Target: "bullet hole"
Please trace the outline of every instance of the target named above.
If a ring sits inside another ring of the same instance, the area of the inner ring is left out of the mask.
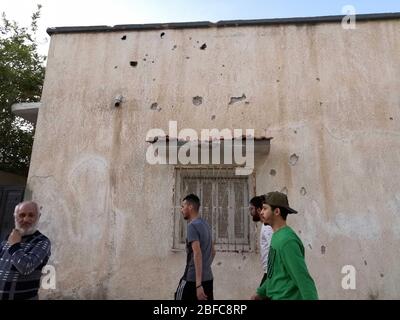
[[[161,110],[161,109],[158,105],[158,103],[153,103],[150,108],[151,110],[160,112]]]
[[[300,234],[303,232],[300,230],[297,232]]]
[[[281,82],[279,81],[281,80],[276,80],[277,83]]]
[[[118,67],[119,66],[114,66],[114,69],[117,69]]]
[[[148,55],[146,52],[145,56],[147,57]]]
[[[154,64],[154,60],[153,59],[151,63]]]
[[[189,37],[189,40],[192,40],[192,37]]]
[[[215,114],[214,116],[213,114],[211,117],[211,120],[215,120],[216,118]]]
[[[147,61],[147,59],[145,58],[143,58],[143,61]]]
[[[391,120],[393,120],[393,117],[388,118]]]
[[[175,50],[177,47],[177,45],[174,45],[172,49],[173,50]]]
[[[199,96],[195,96],[197,97],[193,97],[192,101],[195,106],[198,106],[202,104],[203,102],[203,98]]]
[[[220,77],[221,76],[224,74],[220,73]]]
[[[222,66],[223,67],[225,67],[224,63]]]
[[[165,36],[165,32],[163,32],[160,34],[160,38],[163,38]]]
[[[364,260],[364,265],[367,266],[367,262],[368,261]]]
[[[205,50],[207,47],[206,43],[204,43],[200,48],[201,50]]]
[[[272,176],[276,176],[277,173],[275,169],[271,169],[270,171],[270,175]]]
[[[126,35],[125,35],[121,37],[121,40],[126,40],[127,39]]]
[[[195,41],[198,43],[199,43],[199,41]]]
[[[321,254],[325,255],[324,254],[326,253],[326,247],[325,246],[321,246]]]
[[[241,266],[240,267],[239,265],[238,270],[241,270]]]
[[[297,134],[297,132],[298,131],[294,130],[294,133]]]
[[[323,104],[323,102],[319,102],[320,106],[324,105]]]
[[[120,107],[123,101],[123,96],[121,95],[119,95],[115,97],[114,102],[114,106],[116,107]]]
[[[240,97],[231,97],[230,100],[229,105],[231,105],[235,103],[239,102],[246,99],[247,98],[245,94],[244,94]]]
[[[218,266],[222,265],[222,262],[218,262],[217,264]]]
[[[153,81],[156,81],[155,77],[154,79],[153,77]]]
[[[302,187],[300,191],[300,194],[303,196],[305,196],[307,193],[306,189],[303,187]]]
[[[186,59],[190,59],[190,57],[188,56],[186,56]]]
[[[278,67],[278,70],[282,69],[280,68],[282,67]]]
[[[380,277],[383,278],[384,276],[384,274],[382,273],[380,273]]]
[[[292,154],[289,159],[289,164],[293,166],[295,166],[297,163],[299,159],[299,158],[296,154]]]
[[[248,101],[246,101],[245,104],[248,105],[251,103]]]
[[[283,193],[287,195],[288,194],[288,190],[287,187],[283,187],[281,190],[281,193]]]
[[[377,300],[379,298],[379,294],[378,292],[374,293],[373,292],[369,292],[368,297],[370,300]]]
[[[312,250],[312,247],[310,243],[309,245],[308,245],[311,250]]]
[[[242,259],[245,260],[246,260],[246,256],[243,256]]]
[[[319,81],[320,81],[320,78],[317,77],[316,80]]]
[[[139,64],[138,63],[137,61],[130,61],[130,66],[135,67]]]

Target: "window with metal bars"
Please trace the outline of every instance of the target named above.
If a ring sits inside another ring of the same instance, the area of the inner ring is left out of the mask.
[[[212,228],[213,240],[218,251],[237,252],[250,251],[254,250],[254,227],[251,223],[249,211],[249,202],[250,196],[254,193],[251,187],[254,183],[254,176],[236,176],[234,168],[214,167],[207,168],[176,168],[176,173],[174,222],[174,249],[183,249],[185,242],[187,221],[184,220],[180,211],[181,203],[182,199],[188,194],[193,193],[197,195],[200,199],[201,204],[199,213],[201,217],[207,221]]]

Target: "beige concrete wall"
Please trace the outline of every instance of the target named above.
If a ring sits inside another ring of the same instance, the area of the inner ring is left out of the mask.
[[[324,299],[400,298],[400,275],[398,271],[400,230],[400,94],[400,43],[399,39],[400,21],[358,22],[356,30],[343,30],[339,24],[294,25],[174,30],[164,30],[165,36],[161,39],[159,31],[65,34],[57,34],[52,37],[28,184],[34,198],[43,206],[42,229],[53,241],[52,263],[57,270],[57,290],[41,292],[45,298],[67,298],[171,299],[184,268],[185,253],[171,251],[173,236],[172,204],[174,179],[172,166],[149,166],[145,159],[147,131],[152,128],[168,129],[168,120],[177,120],[179,128],[255,128],[257,133],[273,137],[269,156],[256,160],[257,193],[286,189],[291,204],[300,214],[288,217],[288,223],[298,232],[304,243],[309,269],[316,282],[320,297]],[[247,299],[254,291],[262,275],[258,254],[218,253],[214,266],[216,299]],[[343,265],[353,265],[357,271],[357,290],[342,290]],[[121,107],[114,108],[114,97],[121,94],[125,97]],[[244,95],[245,100],[229,105],[230,98]],[[191,100],[200,95],[204,102],[196,107]],[[130,66],[130,61],[138,61],[137,67]],[[159,104],[156,110],[150,110],[153,103]],[[294,153],[298,158],[297,162],[290,159]],[[203,42],[208,47],[200,51]]]

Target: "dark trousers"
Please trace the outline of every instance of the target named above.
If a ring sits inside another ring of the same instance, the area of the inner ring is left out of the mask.
[[[196,284],[197,283],[193,282],[187,281],[182,278],[179,283],[178,287],[175,293],[175,300],[192,301],[197,301]],[[213,293],[213,280],[208,280],[210,281],[206,281],[202,282],[203,289],[205,293],[207,296],[207,300],[214,300]]]

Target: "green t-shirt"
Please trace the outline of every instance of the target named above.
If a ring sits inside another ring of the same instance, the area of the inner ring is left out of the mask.
[[[262,297],[267,297],[273,300],[311,300],[318,299],[318,296],[315,284],[309,273],[305,262],[304,247],[300,239],[290,227],[286,226],[273,233],[269,252],[267,277],[263,284],[257,290],[257,294]]]

